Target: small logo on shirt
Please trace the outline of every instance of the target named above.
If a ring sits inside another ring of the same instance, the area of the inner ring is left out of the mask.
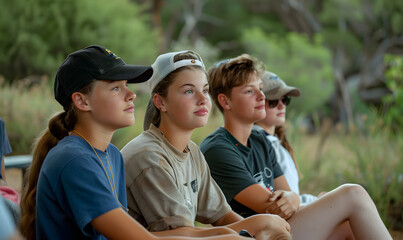
[[[192,181],[191,184],[192,189],[195,194],[198,190],[198,186],[197,179],[196,179]]]

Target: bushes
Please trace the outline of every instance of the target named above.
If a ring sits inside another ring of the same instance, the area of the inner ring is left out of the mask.
[[[29,154],[31,151],[31,145],[35,138],[43,129],[47,127],[48,118],[54,113],[62,110],[55,100],[53,102],[53,89],[47,85],[48,80],[46,76],[41,76],[39,84],[27,88],[22,82],[10,85],[6,84],[3,79],[0,79],[0,115],[4,120],[11,145],[13,149],[13,154]]]

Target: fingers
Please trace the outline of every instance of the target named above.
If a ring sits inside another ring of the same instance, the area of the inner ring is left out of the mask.
[[[278,190],[274,192],[269,199],[269,201],[274,201],[281,196],[284,192],[285,191],[279,190]]]

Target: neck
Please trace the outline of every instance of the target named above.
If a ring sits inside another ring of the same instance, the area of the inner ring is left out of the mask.
[[[190,140],[192,135],[193,129],[187,130],[182,129],[175,126],[171,124],[163,124],[163,122],[160,123],[159,129],[164,135],[164,136],[168,141],[172,145],[177,149],[180,151],[184,151]]]
[[[108,131],[104,129],[100,129],[96,127],[92,126],[91,127],[78,124],[77,123],[71,134],[74,135],[78,136],[82,138],[88,142],[91,146],[100,150],[105,151],[108,145],[109,145],[112,138],[113,134],[114,131]]]
[[[248,140],[252,130],[253,124],[254,123],[244,123],[231,118],[231,117],[228,118],[224,117],[224,128],[243,145],[247,146]]]
[[[262,123],[255,123],[264,129],[265,131],[271,135],[274,135],[275,133],[275,127],[274,125],[268,126],[270,125],[266,125]]]

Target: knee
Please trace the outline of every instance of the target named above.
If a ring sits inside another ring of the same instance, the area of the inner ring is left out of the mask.
[[[369,195],[365,189],[360,185],[356,184],[344,184],[340,186],[340,192],[342,192],[343,198],[344,198],[348,201],[349,201],[353,208],[354,207],[358,207],[360,208],[369,206],[366,204],[370,204],[373,202],[372,201]]]

